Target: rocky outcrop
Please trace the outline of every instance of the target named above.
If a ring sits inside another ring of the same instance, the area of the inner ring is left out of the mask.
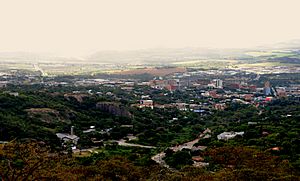
[[[126,110],[126,108],[121,105],[117,103],[109,102],[98,102],[96,105],[97,108],[102,111],[105,112],[112,114],[116,116],[131,117],[132,117],[131,113],[130,112]]]
[[[70,98],[74,98],[75,99],[80,103],[84,102],[83,101],[84,96],[85,97],[89,97],[88,96],[87,94],[74,94],[70,93],[68,94],[64,94],[64,98],[65,98],[70,101]]]

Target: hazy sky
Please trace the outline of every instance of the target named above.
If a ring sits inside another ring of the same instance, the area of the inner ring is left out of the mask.
[[[81,55],[101,50],[123,50],[166,47],[164,48],[187,47],[219,47],[223,48],[246,47],[300,38],[300,0],[294,0],[104,0],[0,0],[0,51],[54,52],[66,55]]]

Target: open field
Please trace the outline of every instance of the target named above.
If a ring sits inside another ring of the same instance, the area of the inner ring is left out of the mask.
[[[245,68],[261,67],[270,67],[283,65],[279,62],[259,62],[257,63],[251,63],[239,64],[235,65],[236,67]]]
[[[281,57],[288,56],[292,56],[295,54],[291,51],[287,50],[271,50],[269,51],[255,51],[247,52],[244,54],[249,55],[255,57],[263,57],[267,56],[274,57]]]
[[[29,63],[18,63],[4,62],[0,62],[0,71],[7,70],[27,70],[34,71],[34,67],[33,64]]]
[[[243,68],[247,68],[262,67],[269,67],[284,66],[290,67],[297,66],[297,64],[288,64],[277,62],[258,62],[256,63],[251,63],[239,64],[235,65],[236,67]]]
[[[187,72],[186,68],[201,69],[212,69],[235,68],[252,68],[277,67],[281,66],[292,67],[298,67],[300,55],[294,52],[286,51],[279,51],[274,50],[270,51],[259,51],[247,52],[246,54],[253,56],[253,59],[241,59],[232,57],[216,59],[206,59],[184,60],[172,62],[163,65],[159,64],[147,64],[135,63],[127,64],[129,63],[117,64],[112,63],[80,62],[41,62],[33,63],[22,61],[15,62],[11,61],[0,61],[0,72],[9,72],[19,70],[33,73],[34,74],[40,74],[44,76],[69,75],[85,75],[108,74],[134,75],[137,74],[150,74],[154,76],[163,76],[178,72],[178,73]]]
[[[202,60],[195,60],[189,61],[191,60],[186,61],[182,61],[173,63],[171,64],[178,65],[186,65],[201,64],[205,64],[211,62],[215,62],[230,63],[235,63],[239,62],[236,60],[220,59],[204,59]]]
[[[175,68],[153,68],[139,69],[135,69],[122,71],[116,72],[114,73],[125,75],[138,74],[142,74],[146,73],[157,76],[163,76],[168,75],[173,73],[182,72],[186,72],[186,68],[177,67]]]
[[[224,68],[228,66],[237,64],[240,61],[238,60],[220,59],[205,59],[203,60],[198,60],[188,61],[184,61],[176,62],[172,63],[172,65],[180,67],[199,68],[203,69],[218,68]]]

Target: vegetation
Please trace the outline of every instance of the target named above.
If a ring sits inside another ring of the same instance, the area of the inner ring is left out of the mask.
[[[227,103],[225,111],[212,109],[206,114],[199,114],[189,110],[184,111],[174,108],[137,108],[130,105],[137,103],[141,95],[147,94],[160,104],[167,104],[178,101],[188,102],[192,96],[196,102],[209,103],[209,98],[196,97],[200,94],[196,91],[177,91],[170,93],[163,90],[155,90],[150,88],[135,86],[133,91],[125,91],[120,88],[99,86],[77,87],[68,86],[62,87],[24,86],[9,87],[6,91],[19,91],[19,96],[10,95],[9,92],[1,92],[0,97],[0,140],[9,142],[0,145],[0,175],[3,180],[128,180],[244,180],[250,178],[256,180],[299,180],[300,160],[300,129],[299,118],[300,114],[299,99],[295,96],[264,103],[257,107],[249,104]],[[59,132],[69,134],[71,126],[75,126],[75,134],[81,138],[78,143],[79,151],[72,154],[69,148],[61,148],[61,143],[55,134]],[[200,139],[194,146],[207,146],[205,150],[195,150],[185,149],[175,152],[167,148],[171,146],[178,145],[197,138],[207,127],[212,131],[205,137]],[[116,140],[127,139],[128,133],[137,137],[127,142],[134,144],[150,145],[155,148],[126,147],[118,145]],[[164,160],[172,169],[162,168],[150,158],[161,151],[165,151],[166,155]],[[243,131],[245,135],[226,140],[218,140],[216,136],[225,131]],[[193,167],[193,156],[201,157],[208,166],[201,168]],[[82,132],[91,126],[95,126],[96,131],[88,133]],[[85,150],[95,146],[99,147],[90,152]],[[109,111],[102,109],[106,104],[110,105]],[[121,110],[129,114],[119,114]],[[100,144],[94,143],[96,139]],[[218,98],[213,101],[218,102]],[[99,107],[99,103],[104,104]]]
[[[96,159],[102,156],[92,156],[94,161],[92,163],[81,160],[75,157],[72,158],[56,153],[49,154],[49,150],[43,145],[35,143],[23,143],[11,142],[0,147],[0,176],[2,180],[104,180],[195,180],[247,180],[250,178],[254,180],[298,180],[299,177],[287,161],[282,161],[275,156],[249,148],[237,147],[236,148],[228,147],[214,149],[210,149],[206,154],[210,161],[221,168],[214,172],[210,172],[206,169],[187,166],[176,172],[171,171],[152,164],[145,166],[138,166],[131,161],[123,157],[115,157]],[[185,152],[176,153],[185,157]]]

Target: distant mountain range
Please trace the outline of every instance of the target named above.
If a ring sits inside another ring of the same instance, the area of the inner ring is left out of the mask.
[[[67,62],[86,63],[90,62],[97,63],[124,63],[147,64],[168,64],[168,63],[186,60],[213,59],[228,59],[232,58],[241,59],[246,59],[251,57],[245,54],[246,51],[254,51],[278,49],[296,49],[300,50],[300,40],[293,40],[288,42],[283,42],[272,45],[269,45],[246,49],[225,49],[203,48],[190,48],[192,47],[184,48],[170,49],[166,48],[160,49],[146,49],[142,50],[120,51],[100,51],[85,57],[67,57],[59,56],[52,54],[35,53],[21,52],[0,52],[0,61],[10,61],[33,62]]]

